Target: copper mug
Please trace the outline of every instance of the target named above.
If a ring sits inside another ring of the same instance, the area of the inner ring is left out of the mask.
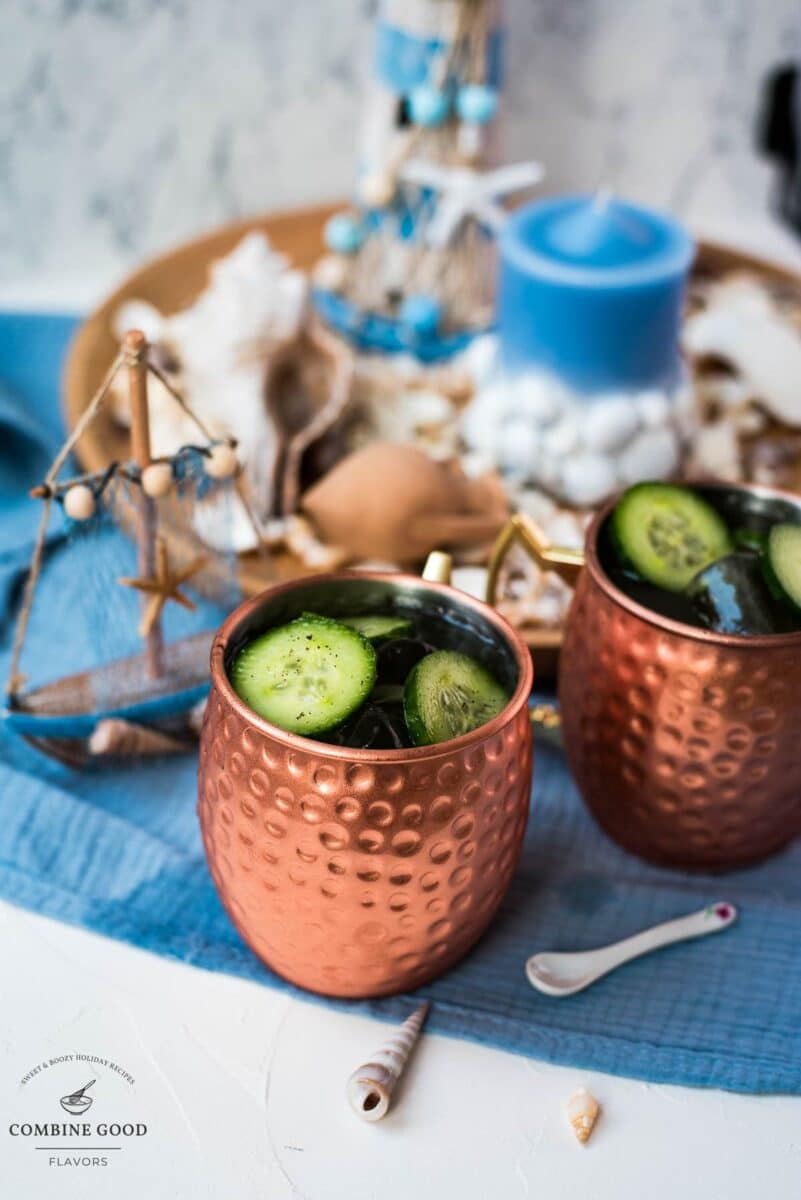
[[[395,573],[343,572],[298,580],[272,588],[237,608],[216,635],[211,654],[212,687],[201,736],[199,778],[199,818],[210,871],[226,910],[246,943],[272,970],[301,987],[332,996],[367,997],[414,989],[458,961],[486,929],[506,893],[518,860],[527,819],[531,777],[531,729],[527,705],[533,674],[530,655],[520,636],[491,608],[442,582]],[[280,730],[252,712],[232,690],[226,669],[245,640],[306,610],[336,614],[383,609],[393,598],[424,613],[434,609],[480,640],[513,686],[509,703],[492,721],[461,737],[438,745],[396,750],[361,750],[325,744]]]
[[[492,555],[490,596],[494,596],[501,563],[511,542],[519,541],[543,568],[556,571],[575,587],[560,656],[559,695],[564,746],[569,766],[587,806],[603,829],[623,847],[652,862],[675,867],[722,869],[754,862],[781,848],[801,832],[801,632],[763,636],[726,635],[676,622],[642,606],[614,585],[600,562],[599,543],[613,500],[596,515],[587,532],[584,552],[552,546],[533,522],[519,513],[503,532]],[[724,503],[748,500],[748,512],[760,512],[774,520],[801,521],[801,498],[765,487],[706,484],[698,489]]]

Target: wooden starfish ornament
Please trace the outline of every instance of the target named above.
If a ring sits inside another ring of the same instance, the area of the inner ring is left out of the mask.
[[[196,606],[192,600],[179,590],[180,586],[202,569],[207,561],[205,557],[197,557],[179,571],[173,571],[170,566],[166,541],[161,537],[156,539],[156,569],[154,578],[123,577],[118,580],[121,585],[133,588],[151,596],[143,613],[138,632],[143,639],[151,632],[159,618],[166,603],[171,600],[190,610],[194,610]]]

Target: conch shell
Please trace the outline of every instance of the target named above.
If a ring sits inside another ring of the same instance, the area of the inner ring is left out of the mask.
[[[471,480],[456,461],[437,462],[419,448],[406,444],[373,443],[347,456],[302,496],[301,507],[323,541],[341,547],[351,560],[378,560],[407,565],[423,559],[434,547],[475,545],[494,539],[507,518],[508,510],[505,494],[497,476],[492,473]]]
[[[356,1069],[348,1081],[347,1090],[348,1099],[355,1113],[365,1121],[372,1122],[382,1119],[389,1109],[393,1093],[419,1035],[429,1008],[428,1003],[423,1003],[404,1022],[392,1037],[387,1040],[368,1062]]]
[[[781,423],[796,428],[801,427],[801,392],[797,383],[801,375],[801,334],[779,307],[762,283],[751,276],[729,277],[709,291],[707,307],[687,320],[682,339],[685,351],[696,360],[723,361],[733,368],[753,398]]]
[[[585,1088],[581,1088],[569,1098],[566,1108],[568,1119],[579,1142],[585,1144],[589,1139],[600,1112],[600,1107],[596,1099]]]

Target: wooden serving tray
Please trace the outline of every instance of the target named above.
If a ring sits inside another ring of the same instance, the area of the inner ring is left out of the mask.
[[[285,254],[295,266],[308,271],[324,250],[322,231],[330,215],[342,207],[341,203],[260,216],[231,224],[178,247],[149,262],[128,277],[82,324],[70,348],[63,382],[66,419],[72,429],[101,382],[119,347],[111,331],[112,317],[124,300],[143,299],[168,315],[189,305],[206,285],[210,263],[229,253],[249,231],[264,231],[275,249]],[[799,276],[755,257],[703,241],[699,246],[694,272],[700,276],[721,275],[737,269],[760,273],[776,282],[801,288]],[[77,457],[88,471],[102,470],[112,461],[128,457],[128,434],[115,423],[108,412],[102,412],[77,444]],[[240,582],[245,594],[254,594],[276,581],[307,573],[291,555],[259,555],[252,553],[240,556]],[[553,673],[562,637],[561,629],[525,629],[527,643],[537,652],[538,673],[543,677]]]

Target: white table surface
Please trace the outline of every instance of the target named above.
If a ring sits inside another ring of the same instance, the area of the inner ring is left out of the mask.
[[[364,1125],[348,1109],[343,1090],[348,1075],[385,1038],[388,1027],[365,1018],[338,1013],[257,985],[173,963],[0,903],[0,1195],[6,1200],[109,1200],[162,1200],[282,1200],[286,1198],[367,1200],[540,1197],[544,1200],[750,1200],[767,1191],[772,1200],[797,1200],[801,1193],[801,1107],[794,1097],[754,1097],[650,1084],[552,1066],[436,1035],[422,1037],[395,1107],[382,1124]],[[60,1111],[57,1099],[95,1076],[91,1120],[145,1122],[145,1136],[116,1139],[106,1167],[57,1165],[60,1156],[33,1148],[45,1139],[9,1135],[11,1122],[77,1120]],[[800,267],[799,243],[777,227],[758,222],[739,228],[704,227],[701,232]],[[83,282],[79,294],[70,282],[0,291],[0,306],[74,309],[95,299],[103,288]],[[590,1088],[604,1108],[590,1145],[580,1148],[566,1122],[563,1103],[578,1085]],[[73,1053],[114,1060],[135,1078],[132,1086],[102,1067],[63,1063],[22,1084],[32,1065]]]

